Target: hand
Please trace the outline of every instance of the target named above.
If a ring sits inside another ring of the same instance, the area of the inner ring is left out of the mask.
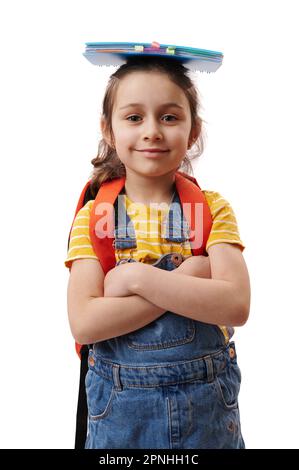
[[[174,271],[176,272],[193,276],[201,278],[206,278],[211,279],[211,273],[209,257],[200,255],[198,256],[191,256],[185,259],[181,265]]]
[[[104,297],[124,297],[134,295],[132,291],[131,287],[139,273],[142,268],[143,263],[137,262],[130,263],[124,263],[116,266],[107,273],[104,280]]]

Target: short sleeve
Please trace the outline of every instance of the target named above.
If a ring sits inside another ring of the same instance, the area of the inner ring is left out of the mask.
[[[242,251],[244,250],[245,246],[241,240],[236,218],[233,210],[230,204],[222,197],[220,193],[212,191],[203,191],[204,194],[209,205],[213,221],[211,231],[206,246],[206,251],[211,246],[218,243],[230,243],[239,245]]]
[[[98,259],[93,249],[90,238],[89,232],[89,228],[90,214],[93,201],[94,200],[90,200],[79,210],[76,216],[71,230],[69,247],[66,260],[64,261],[65,267],[70,268],[73,260],[84,258]]]

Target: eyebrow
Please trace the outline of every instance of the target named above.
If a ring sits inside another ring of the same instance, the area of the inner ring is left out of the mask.
[[[184,109],[183,106],[180,105],[174,102],[167,102],[169,103],[165,103],[159,106],[162,108],[171,107],[176,107],[182,109]],[[138,106],[142,107],[144,106],[140,103],[131,103],[129,104],[119,108],[120,110],[123,109],[130,107]]]

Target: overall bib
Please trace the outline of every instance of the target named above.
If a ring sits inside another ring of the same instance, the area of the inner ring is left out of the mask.
[[[89,367],[85,382],[88,407],[88,432],[85,448],[112,449],[170,449],[245,448],[241,432],[238,402],[238,396],[241,379],[234,342],[226,342],[223,334],[218,326],[201,322],[167,311],[161,317],[142,328],[121,336],[102,341],[90,346],[89,355]],[[120,253],[122,249],[137,248],[134,228],[125,209],[125,224],[119,223],[116,216],[114,248]],[[177,214],[175,210],[169,212],[167,220],[167,242],[182,243],[189,239],[185,219]],[[183,255],[175,251],[160,257],[152,266],[169,271],[177,268],[184,260]],[[132,257],[115,263],[136,262]],[[180,203],[177,192],[173,201]]]

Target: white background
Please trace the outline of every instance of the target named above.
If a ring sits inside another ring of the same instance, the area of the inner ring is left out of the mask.
[[[108,77],[115,69],[94,67],[82,56],[86,41],[108,41],[158,42],[217,50],[224,53],[223,66],[214,74],[197,74],[194,78],[201,93],[207,136],[206,150],[197,165],[195,174],[202,189],[217,190],[231,203],[237,218],[242,239],[246,246],[244,254],[251,277],[252,298],[250,319],[235,335],[242,380],[240,407],[243,434],[248,448],[297,448],[299,443],[298,430],[298,237],[298,57],[297,1],[186,1],[182,2],[66,1],[17,1],[1,2],[0,23],[1,202],[1,356],[0,447],[5,448],[73,448],[79,365],[67,320],[66,291],[69,272],[64,266],[68,234],[79,195],[92,170],[90,161],[97,153],[101,101]]]

